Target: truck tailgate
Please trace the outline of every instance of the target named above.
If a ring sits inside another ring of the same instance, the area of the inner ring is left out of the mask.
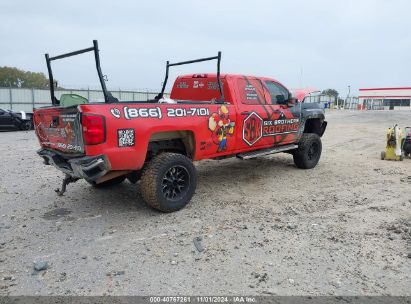
[[[80,113],[77,106],[73,107],[61,108],[60,107],[37,109],[34,112],[34,117],[35,129],[41,146],[44,148],[55,150],[65,153],[76,155],[84,153],[84,145],[82,135]]]

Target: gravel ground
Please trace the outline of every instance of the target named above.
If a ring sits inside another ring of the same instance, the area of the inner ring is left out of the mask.
[[[196,164],[199,175],[199,186],[189,206],[174,214],[163,214],[149,208],[142,202],[138,185],[126,183],[110,189],[93,189],[84,180],[70,185],[64,197],[58,197],[54,191],[60,185],[63,174],[50,166],[44,166],[34,151],[39,147],[33,132],[0,132],[0,294],[21,295],[211,295],[411,295],[411,159],[402,162],[382,161],[378,158],[384,146],[386,128],[396,122],[402,126],[411,125],[411,111],[381,111],[377,112],[331,111],[326,114],[329,126],[323,138],[323,156],[318,166],[311,170],[300,170],[294,167],[291,155],[281,154],[244,161],[233,159],[218,161],[209,160]],[[205,251],[199,252],[192,241],[199,236]]]

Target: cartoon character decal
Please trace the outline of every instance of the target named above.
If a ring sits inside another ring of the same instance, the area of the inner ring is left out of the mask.
[[[231,122],[229,116],[229,112],[226,106],[222,105],[217,112],[212,113],[209,118],[208,125],[209,130],[212,132],[212,140],[218,147],[217,152],[222,152],[227,150],[227,137],[228,135],[232,136],[234,134],[234,130],[235,122]]]
[[[65,127],[64,129],[65,131],[67,140],[70,142],[73,140],[74,136],[74,132],[70,122],[68,122]]]

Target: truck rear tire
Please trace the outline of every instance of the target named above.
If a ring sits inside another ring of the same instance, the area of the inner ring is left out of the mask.
[[[151,160],[143,171],[140,184],[142,197],[149,206],[163,212],[173,212],[184,208],[190,201],[195,191],[197,183],[197,175],[196,170],[191,160],[187,157],[181,154],[175,153],[163,153],[158,155]]]
[[[310,169],[315,167],[319,161],[321,156],[322,149],[322,145],[320,136],[314,133],[304,133],[299,143],[299,147],[294,151],[293,156],[294,162],[297,167],[303,169]]]
[[[96,188],[104,188],[116,185],[122,183],[126,178],[126,176],[122,175],[124,176],[119,176],[109,180],[105,181],[101,183],[90,182],[88,181],[89,184]]]

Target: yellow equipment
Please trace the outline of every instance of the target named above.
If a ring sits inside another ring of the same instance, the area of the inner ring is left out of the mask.
[[[409,157],[410,159],[411,157],[411,127],[405,127],[404,130],[404,137],[402,145],[402,148],[404,155]]]
[[[385,151],[381,152],[381,159],[384,160],[397,160],[402,161],[404,157],[404,155],[402,149],[403,137],[403,133],[401,129],[398,125],[394,125],[394,126],[388,129],[387,132],[386,146]]]

